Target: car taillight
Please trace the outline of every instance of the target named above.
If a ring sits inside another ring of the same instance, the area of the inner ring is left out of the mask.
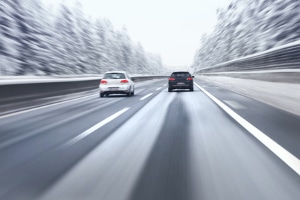
[[[123,85],[124,84],[129,82],[129,81],[125,79],[120,81]]]
[[[176,78],[171,78],[173,77],[169,78],[169,81],[174,81],[175,79]]]
[[[100,84],[107,84],[107,80],[102,80],[101,79]]]
[[[189,81],[192,81],[194,79],[190,77],[186,79]]]

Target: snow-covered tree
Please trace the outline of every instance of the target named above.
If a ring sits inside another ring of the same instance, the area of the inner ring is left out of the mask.
[[[242,57],[295,41],[300,39],[300,17],[299,13],[300,7],[300,0],[287,0],[283,1],[277,0],[234,0],[227,8],[219,9],[217,13],[218,19],[215,29],[211,35],[205,37],[209,39],[202,40],[200,49],[196,53],[193,66],[197,69],[205,68],[237,58]]]
[[[8,75],[15,74],[19,71],[21,67],[20,62],[20,53],[19,49],[20,43],[19,39],[20,33],[18,26],[18,19],[19,21],[18,14],[18,1],[3,0],[0,5],[0,34],[1,38],[0,39],[1,43],[0,52],[0,71],[1,75]]]
[[[124,70],[134,73],[149,73],[154,71],[153,69],[158,67],[162,68],[160,57],[147,53],[140,44],[135,44],[130,38],[125,28],[122,30],[115,30],[111,22],[107,19],[99,19],[94,21],[85,16],[79,3],[70,7],[63,4],[56,11],[52,12],[48,9],[38,0],[1,0],[0,7],[0,75],[14,74],[23,75],[31,74],[40,75],[63,74],[85,74],[102,73],[108,70]]]

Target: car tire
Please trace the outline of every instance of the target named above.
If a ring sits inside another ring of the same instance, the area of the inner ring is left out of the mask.
[[[194,88],[192,87],[191,86],[190,91],[194,91]]]
[[[130,88],[128,93],[126,94],[128,98],[129,97],[131,96],[131,88]]]
[[[172,90],[169,86],[168,91],[168,92],[172,92]]]
[[[133,97],[134,95],[134,89],[131,94]]]
[[[104,93],[100,93],[99,97],[100,95],[100,98],[104,97]]]

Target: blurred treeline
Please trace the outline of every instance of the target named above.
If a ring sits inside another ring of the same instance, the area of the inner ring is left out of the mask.
[[[50,9],[42,4],[39,0],[0,0],[0,75],[42,75],[65,74],[95,74],[102,73],[108,70],[125,70],[131,73],[140,74],[148,74],[159,73],[162,69],[162,64],[160,56],[145,52],[142,46],[133,42],[128,35],[126,29],[116,31],[110,21],[106,19],[91,20],[83,13],[80,3],[71,7],[62,4],[58,9]]]
[[[296,41],[300,39],[300,0],[235,0],[226,8],[224,8],[217,11],[218,20],[214,30],[211,34],[202,36],[200,49],[196,53],[193,66],[195,70],[211,67],[214,65],[252,54],[264,51],[268,49],[292,42]]]

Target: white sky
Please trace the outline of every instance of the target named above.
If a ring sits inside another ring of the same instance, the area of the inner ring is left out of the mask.
[[[210,32],[213,28],[216,22],[216,12],[217,8],[227,6],[232,0],[144,0],[79,0],[83,6],[86,13],[94,18],[100,17],[108,18],[113,24],[115,28],[120,29],[125,26],[132,40],[136,42],[140,42],[146,51],[151,53],[160,54],[164,65],[169,66],[187,66],[192,64],[195,51],[200,47],[200,40],[203,33]],[[61,0],[45,0],[44,1],[58,2]],[[66,1],[74,1],[72,0],[63,0]]]

